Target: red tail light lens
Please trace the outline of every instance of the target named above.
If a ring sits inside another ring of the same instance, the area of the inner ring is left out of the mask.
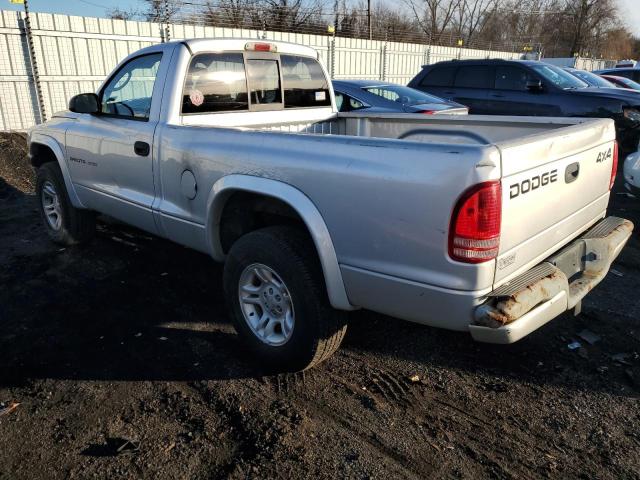
[[[245,50],[251,51],[264,52],[277,52],[277,46],[272,44],[266,43],[254,42],[250,42],[245,44]]]
[[[495,259],[498,253],[500,237],[501,221],[501,185],[497,180],[476,185],[465,191],[458,201],[453,213],[450,226],[449,243],[449,256],[455,260],[467,263],[479,263]]]
[[[426,115],[431,115],[435,113],[435,111],[433,110],[423,110],[421,111],[415,112],[418,113]]]
[[[617,141],[614,144],[612,164],[612,168],[610,180],[609,190],[611,190],[612,189],[615,182],[617,172],[618,164],[619,149]]]

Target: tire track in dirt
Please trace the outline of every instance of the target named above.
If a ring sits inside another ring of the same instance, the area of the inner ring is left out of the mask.
[[[426,421],[436,423],[442,419],[455,423],[457,428],[448,429],[465,433],[463,440],[455,442],[472,457],[479,457],[485,465],[493,464],[501,473],[515,477],[519,476],[513,467],[507,465],[519,465],[518,471],[526,470],[535,477],[540,475],[540,465],[532,461],[531,452],[537,452],[539,458],[557,458],[568,455],[567,451],[536,432],[528,432],[510,428],[507,448],[496,450],[496,445],[487,440],[495,436],[496,423],[477,411],[473,413],[454,404],[441,393],[432,388],[425,381],[411,382],[406,375],[373,366],[371,362],[366,362],[364,358],[345,350],[336,356],[337,372],[332,370],[333,379],[344,384],[350,384],[349,378],[353,376],[353,364],[347,360],[355,361],[361,366],[360,377],[370,378],[368,392],[377,394],[377,400],[385,402],[393,411],[401,410],[405,416],[426,416]],[[433,439],[412,422],[406,422],[405,432],[419,441],[425,441],[438,451],[444,449],[432,443]],[[562,465],[575,475],[579,476],[582,472],[571,464]],[[568,446],[569,452],[577,458],[583,455],[582,450]],[[524,454],[509,454],[514,445]],[[399,418],[399,414],[395,413],[390,417]],[[543,448],[538,445],[545,445],[553,448]],[[437,414],[442,409],[446,414]],[[496,458],[502,462],[497,463]]]

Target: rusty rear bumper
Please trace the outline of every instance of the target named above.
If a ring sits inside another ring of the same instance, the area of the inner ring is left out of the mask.
[[[595,287],[607,274],[613,261],[617,257],[631,235],[634,226],[630,221],[615,217],[608,217],[598,223],[584,234],[534,268],[490,293],[489,300],[476,309],[473,322],[469,326],[472,337],[478,341],[493,343],[512,343],[522,338],[567,310],[575,308],[589,291]]]

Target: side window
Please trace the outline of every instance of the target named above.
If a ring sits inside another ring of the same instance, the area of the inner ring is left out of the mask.
[[[616,71],[615,73],[611,73],[619,76],[621,76],[626,78],[633,79],[633,72],[626,70],[622,70],[624,71]]]
[[[491,88],[492,80],[492,68],[487,66],[461,66],[458,70],[455,79],[454,86],[461,88],[479,88],[484,89]]]
[[[250,87],[250,99],[253,106],[278,104],[282,104],[282,100],[279,68],[277,60],[273,59],[247,59],[247,75]]]
[[[509,66],[500,66],[496,68],[495,79],[495,89],[500,90],[512,90],[525,91],[527,82],[531,77],[528,72],[520,68]]]
[[[379,96],[391,101],[398,101],[401,99],[400,94],[392,90],[381,87],[376,87],[372,88],[365,89],[371,93]]]
[[[336,105],[337,110],[340,112],[344,111],[343,108],[345,105],[345,100],[344,95],[336,91],[334,93]]]
[[[101,92],[101,112],[106,115],[145,120],[149,118],[153,90],[162,55],[161,53],[157,53],[134,58],[124,65],[111,79]]]
[[[189,67],[183,91],[182,113],[186,114],[197,113],[206,113],[226,111],[248,110],[248,102],[247,85],[243,55],[239,53],[207,53],[194,56]]]
[[[363,103],[343,93],[335,92],[336,105],[339,112],[349,112],[359,110],[367,107]]]
[[[289,55],[281,55],[281,59],[284,93],[284,108],[295,108],[329,106],[331,105],[328,82],[317,60],[311,58]]]
[[[420,84],[421,86],[444,87],[448,87],[453,85],[453,81],[456,69],[456,67],[437,67],[428,72],[427,74],[422,80]]]

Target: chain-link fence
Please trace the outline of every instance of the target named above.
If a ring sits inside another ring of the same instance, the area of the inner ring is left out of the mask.
[[[128,11],[112,10],[110,15],[133,19],[141,19],[166,24],[180,24],[318,35],[334,35],[338,37],[406,43],[428,44],[435,46],[457,47],[461,46],[472,49],[515,52],[532,51],[541,51],[539,39],[530,36],[489,41],[483,40],[465,30],[462,26],[456,27],[452,17],[447,25],[433,28],[417,20],[417,14],[409,10],[410,1],[402,8],[374,9],[370,12],[362,1],[357,7],[346,7],[350,2],[284,2],[250,0],[138,0],[138,8]]]
[[[54,112],[66,109],[70,97],[81,92],[96,91],[104,78],[122,58],[141,48],[170,39],[199,38],[262,38],[303,44],[313,47],[318,51],[332,78],[353,78],[381,80],[405,84],[419,72],[422,65],[453,59],[494,58],[512,59],[521,57],[520,52],[465,48],[465,46],[452,46],[343,37],[334,35],[209,26],[202,23],[163,23],[107,18],[82,17],[32,12],[30,24],[26,24],[24,13],[0,10],[0,130],[25,129],[51,116]]]

